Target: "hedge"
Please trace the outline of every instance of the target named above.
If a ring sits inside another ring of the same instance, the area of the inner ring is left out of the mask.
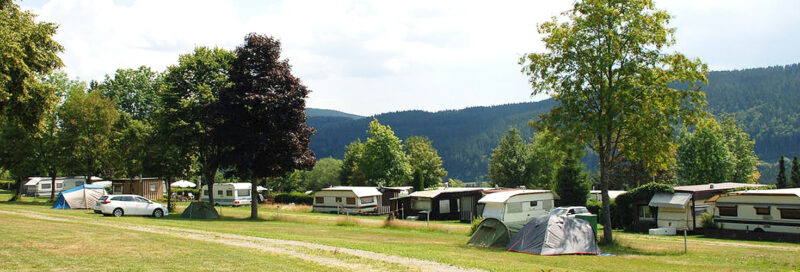
[[[586,208],[593,214],[597,215],[598,224],[602,224],[603,212],[602,205],[602,201],[589,200],[586,204]],[[619,213],[616,212],[611,214],[612,228],[617,229],[621,228],[619,220]],[[609,204],[612,211],[617,211],[616,206],[616,201],[613,199],[611,199]]]
[[[312,205],[313,200],[313,196],[308,194],[297,192],[292,192],[290,193],[281,193],[275,194],[274,199],[275,203],[289,204],[292,203],[299,204]]]

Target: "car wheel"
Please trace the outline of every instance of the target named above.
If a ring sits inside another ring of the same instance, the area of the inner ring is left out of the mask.
[[[113,211],[113,215],[116,217],[120,217],[124,215],[124,211],[120,208],[118,208]]]
[[[154,209],[153,216],[155,218],[160,218],[164,216],[162,215],[164,215],[162,210],[160,209],[156,209],[155,211]]]

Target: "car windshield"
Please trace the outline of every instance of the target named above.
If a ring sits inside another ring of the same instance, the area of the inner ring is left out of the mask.
[[[574,209],[576,215],[577,214],[588,214],[590,213],[587,209],[582,207],[579,207]]]
[[[566,214],[568,210],[563,208],[557,208],[550,211],[550,215],[564,215]]]

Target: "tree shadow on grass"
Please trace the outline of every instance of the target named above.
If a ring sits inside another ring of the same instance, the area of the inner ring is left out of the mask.
[[[604,253],[608,253],[618,255],[629,255],[652,256],[676,256],[683,255],[685,252],[678,250],[650,250],[639,248],[632,247],[618,241],[614,241],[614,242],[610,244],[602,245],[601,248]]]

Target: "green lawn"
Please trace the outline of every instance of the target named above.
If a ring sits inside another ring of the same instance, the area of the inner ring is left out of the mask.
[[[464,245],[467,237],[465,232],[450,229],[442,230],[412,227],[383,227],[379,225],[337,226],[337,216],[284,211],[281,220],[274,220],[274,211],[261,210],[264,219],[255,221],[240,219],[247,216],[247,208],[223,208],[224,219],[218,220],[181,220],[175,213],[164,219],[133,217],[116,218],[99,216],[84,210],[53,210],[41,205],[3,204],[0,210],[34,212],[80,219],[87,222],[123,223],[150,226],[166,226],[268,238],[302,241],[426,260],[466,267],[498,271],[565,270],[630,271],[634,270],[695,271],[780,271],[791,270],[800,266],[800,245],[785,243],[751,242],[713,239],[694,236],[689,239],[689,254],[683,254],[683,237],[654,237],[640,234],[616,233],[617,246],[602,249],[617,256],[540,256],[506,252],[502,250],[475,248]],[[165,253],[187,251],[205,257],[203,249],[210,246],[200,242],[106,229],[103,233],[115,238],[106,238],[131,247],[142,246],[156,249]],[[40,243],[50,241],[50,245],[41,251],[60,250],[68,246],[58,242],[69,237],[63,236],[49,239],[41,238],[41,234],[49,234],[65,227],[55,223],[45,221],[38,227],[45,228],[36,235],[6,234],[6,224],[0,227],[2,241],[14,240],[21,244],[31,240]],[[125,256],[118,248],[109,247],[104,254],[123,258],[125,262],[146,266],[142,269],[162,269],[157,259],[140,256]],[[27,256],[14,250],[2,249],[0,258],[12,259]],[[307,264],[293,262],[280,267],[287,270],[305,270]],[[53,254],[51,263],[70,262],[74,257]],[[177,269],[190,268],[190,264],[179,265]],[[324,256],[332,254],[323,252],[310,252]],[[89,261],[100,266],[104,260]],[[390,270],[404,270],[396,267],[385,266]],[[237,252],[241,249],[224,249],[223,251]],[[7,216],[0,213],[0,218],[5,222]],[[21,266],[13,266],[16,271]],[[220,260],[224,263],[233,260]]]

